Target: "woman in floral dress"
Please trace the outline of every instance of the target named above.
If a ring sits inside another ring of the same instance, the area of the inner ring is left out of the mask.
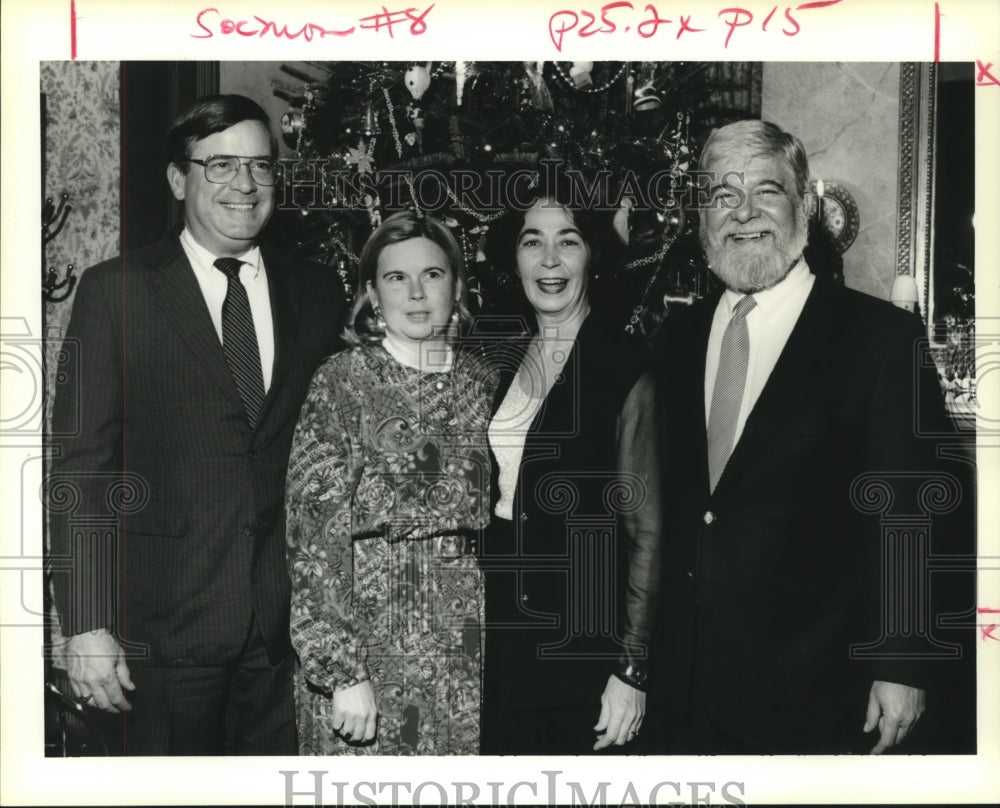
[[[287,482],[288,560],[292,583],[291,637],[300,661],[295,684],[299,743],[302,754],[477,754],[479,749],[483,580],[475,555],[479,532],[488,522],[489,464],[485,433],[495,381],[476,355],[454,349],[454,336],[467,312],[460,250],[446,227],[432,218],[402,212],[389,218],[374,232],[361,254],[358,290],[346,335],[355,346],[326,360],[316,372],[295,433]]]

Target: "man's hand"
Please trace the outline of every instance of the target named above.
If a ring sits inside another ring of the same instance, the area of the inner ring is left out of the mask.
[[[881,681],[875,681],[871,688],[863,731],[867,733],[878,727],[880,734],[879,742],[872,748],[871,754],[876,755],[880,754],[888,748],[901,742],[909,733],[917,722],[925,708],[925,691],[897,683]]]
[[[69,679],[75,695],[89,705],[111,713],[118,713],[132,709],[122,689],[135,690],[121,647],[105,628],[89,632],[71,636],[66,643],[66,659]]]
[[[366,743],[374,739],[376,733],[377,709],[373,689],[370,681],[364,681],[333,693],[333,719],[335,731],[352,744]]]
[[[593,730],[599,732],[604,731],[604,735],[596,741],[593,750],[600,750],[613,744],[620,746],[633,739],[638,733],[645,715],[646,694],[611,675],[609,678],[601,698],[602,707],[599,719]]]

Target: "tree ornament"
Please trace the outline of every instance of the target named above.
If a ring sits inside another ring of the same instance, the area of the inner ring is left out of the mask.
[[[467,78],[468,70],[468,63],[463,61],[455,61],[455,68],[456,100],[456,106],[461,106],[465,83]]]
[[[594,66],[593,62],[587,61],[580,61],[578,62],[573,62],[572,66],[569,71],[569,74],[578,89],[585,89],[593,86],[593,81],[591,75]]]
[[[419,132],[424,126],[424,120],[421,108],[416,107],[411,104],[406,109],[407,118],[413,123],[415,129]]]
[[[678,150],[677,164],[675,169],[671,172],[674,176],[679,177],[687,174],[691,161],[691,156],[689,147],[685,144],[681,144]]]
[[[304,118],[301,110],[293,107],[283,114],[280,120],[280,127],[282,134],[282,138],[286,145],[291,148],[298,149],[299,139],[304,127]]]
[[[346,159],[347,164],[356,166],[358,174],[363,174],[371,172],[374,167],[374,162],[372,156],[372,147],[370,143],[368,147],[365,146],[363,139],[359,139],[358,146],[354,148],[349,147]]]
[[[404,75],[404,83],[414,100],[420,100],[428,88],[431,82],[430,69],[430,62],[425,66],[417,65],[409,68]]]
[[[544,61],[523,61],[526,75],[526,84],[530,97],[530,104],[536,109],[542,109],[553,110],[552,98],[544,79],[543,74]]]
[[[638,88],[634,93],[633,108],[637,112],[654,110],[660,107],[661,101],[652,80],[650,80]]]
[[[283,134],[288,135],[297,134],[303,127],[303,117],[301,109],[291,108],[281,116],[280,127]]]
[[[366,108],[363,121],[363,131],[365,135],[370,137],[375,132],[376,122],[376,116],[371,103]]]
[[[634,206],[633,200],[629,197],[623,197],[618,208],[613,217],[613,229],[621,240],[623,244],[628,245],[630,232],[629,219],[631,211]]]

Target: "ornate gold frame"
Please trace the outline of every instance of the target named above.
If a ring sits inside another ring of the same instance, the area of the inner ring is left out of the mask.
[[[912,276],[917,286],[920,312],[932,339],[933,274],[931,264],[934,245],[933,211],[934,203],[935,103],[936,99],[935,64],[903,63],[900,67],[899,139],[896,274]]]

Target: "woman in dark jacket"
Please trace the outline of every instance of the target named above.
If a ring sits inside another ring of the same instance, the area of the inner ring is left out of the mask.
[[[634,741],[645,713],[644,663],[655,594],[659,530],[652,457],[654,443],[651,429],[642,348],[592,306],[589,293],[600,258],[600,227],[587,211],[576,210],[552,197],[542,197],[526,210],[512,213],[492,237],[506,252],[495,257],[515,271],[533,315],[521,338],[508,343],[489,432],[494,471],[491,523],[480,557],[487,581],[482,754],[580,754]]]

